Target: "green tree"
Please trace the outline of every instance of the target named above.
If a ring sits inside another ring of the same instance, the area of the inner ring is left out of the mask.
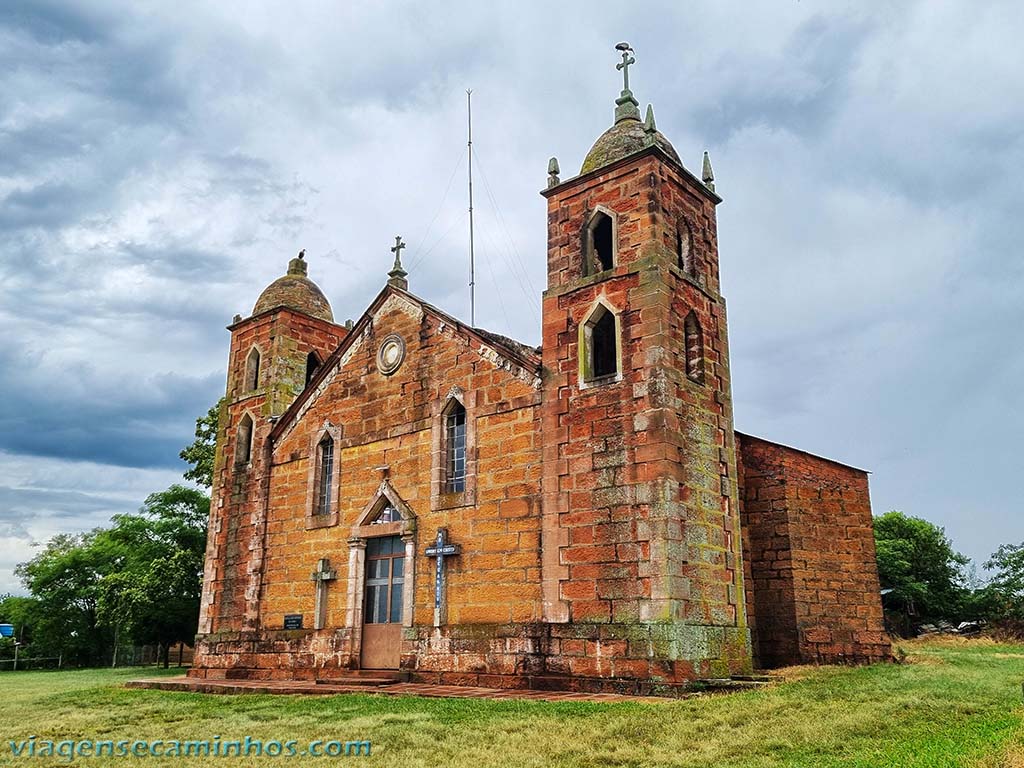
[[[964,585],[965,571],[970,559],[955,551],[943,528],[923,519],[908,516],[898,511],[891,511],[874,519],[874,527],[879,575],[882,588],[891,590],[886,599],[887,604],[903,616],[908,625],[911,621],[960,620],[968,591]]]
[[[1004,621],[1009,620],[1018,622],[1024,620],[1024,544],[1004,544],[999,547],[984,564],[985,570],[994,571],[994,575],[986,586],[977,591],[976,599],[979,605],[979,614],[996,621]]]
[[[35,599],[33,610],[24,614],[30,625],[35,655],[62,655],[71,663],[85,666],[101,664],[112,648],[125,643],[158,644],[166,665],[171,644],[192,640],[196,631],[210,499],[199,490],[177,485],[150,496],[138,513],[114,516],[111,527],[82,534],[55,536],[35,558],[18,566],[17,572]]]
[[[26,655],[44,655],[35,653],[34,649],[30,649],[32,639],[31,628],[35,622],[38,611],[38,601],[31,597],[9,595],[0,595],[0,623],[12,624],[14,628],[14,634],[12,638],[0,638],[0,659],[9,659],[13,657],[15,639],[23,644],[22,653]]]
[[[118,650],[125,639],[131,639],[138,629],[142,617],[140,608],[145,602],[144,590],[136,574],[126,570],[108,574],[99,584],[97,605],[97,619],[99,623],[110,628],[113,634],[112,666],[117,666]]]
[[[210,498],[196,489],[175,485],[162,492],[151,495],[137,514],[115,516],[112,527],[98,533],[96,544],[113,557],[115,565],[101,581],[99,591],[98,620],[113,632],[120,642],[128,640],[142,644],[156,644],[167,667],[170,647],[180,641],[192,642],[197,626]]]
[[[184,474],[184,478],[207,488],[212,487],[215,458],[216,442],[218,431],[219,414],[225,399],[221,398],[206,414],[196,420],[195,441],[181,451],[180,458],[192,466]]]
[[[45,548],[29,561],[18,565],[15,572],[38,603],[32,619],[31,631],[34,654],[39,655],[61,655],[70,663],[85,666],[100,663],[109,644],[109,632],[97,623],[97,607],[100,581],[116,568],[110,552],[97,542],[98,530],[77,534],[60,534],[52,538]]]
[[[0,617],[18,626],[19,636],[31,636],[34,655],[63,656],[68,663],[83,666],[101,664],[117,643],[157,643],[167,666],[170,646],[179,641],[191,642],[196,632],[210,500],[202,491],[175,484],[164,491],[150,495],[137,513],[114,516],[111,526],[80,534],[55,536],[35,557],[15,569],[32,598],[0,598]],[[196,440],[180,454],[191,466],[184,478],[211,487],[219,413],[223,399],[196,422]]]

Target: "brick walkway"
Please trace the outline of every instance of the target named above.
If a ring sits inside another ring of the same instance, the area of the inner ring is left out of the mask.
[[[195,679],[180,676],[176,677],[135,680],[126,683],[126,687],[222,694],[278,694],[333,695],[343,693],[364,693],[442,698],[472,698],[476,699],[590,702],[604,703],[631,702],[664,703],[671,700],[666,698],[578,692],[500,689],[401,682],[373,684],[318,683],[311,681],[228,681]]]

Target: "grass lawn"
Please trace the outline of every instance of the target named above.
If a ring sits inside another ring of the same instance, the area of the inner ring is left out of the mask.
[[[68,759],[12,755],[11,744],[35,735],[37,740],[223,739],[297,740],[300,752],[314,739],[372,740],[371,757],[144,757],[73,757],[75,765],[291,765],[348,762],[386,766],[722,766],[762,767],[887,766],[1024,766],[1021,683],[1024,678],[1024,646],[998,644],[986,640],[907,643],[907,664],[852,668],[790,668],[785,683],[756,691],[656,703],[594,704],[429,699],[365,695],[314,697],[252,695],[228,696],[124,689],[122,681],[154,673],[141,669],[0,673],[0,765],[67,765]]]

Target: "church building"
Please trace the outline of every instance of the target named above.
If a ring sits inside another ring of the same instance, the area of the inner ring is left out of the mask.
[[[883,626],[866,471],[734,431],[726,309],[719,283],[715,185],[706,153],[700,179],[690,172],[628,87],[629,49],[619,67],[626,76],[610,128],[595,141],[578,174],[563,181],[553,158],[547,183],[547,286],[543,298],[540,348],[471,326],[426,302],[411,291],[396,238],[394,267],[381,291],[355,323],[337,324],[325,294],[309,279],[304,252],[261,294],[250,316],[232,322],[226,398],[220,421],[194,678],[338,680],[363,674],[448,684],[642,693],[683,691],[697,680],[749,674],[753,669],[797,663],[869,662],[892,655]]]

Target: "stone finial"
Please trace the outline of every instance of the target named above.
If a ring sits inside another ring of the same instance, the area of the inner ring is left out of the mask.
[[[654,113],[653,106],[649,103],[647,106],[644,124],[644,131],[646,135],[645,142],[648,145],[655,143],[657,130]]]
[[[708,151],[704,151],[703,155],[702,176],[702,181],[709,190],[715,191],[715,184],[714,175],[710,160]]]
[[[345,321],[344,325],[345,329],[350,331],[353,329],[354,325],[354,321],[350,318]]]
[[[548,188],[554,187],[560,183],[559,175],[560,171],[559,164],[557,158],[551,157],[548,163]]]
[[[232,323],[235,324],[239,323],[242,319],[242,315],[240,314],[234,314]]]
[[[395,245],[390,249],[395,255],[395,259],[392,270],[388,274],[388,284],[403,290],[408,290],[407,274],[402,265],[400,256],[401,250],[408,246],[402,241],[401,236],[395,236]]]

